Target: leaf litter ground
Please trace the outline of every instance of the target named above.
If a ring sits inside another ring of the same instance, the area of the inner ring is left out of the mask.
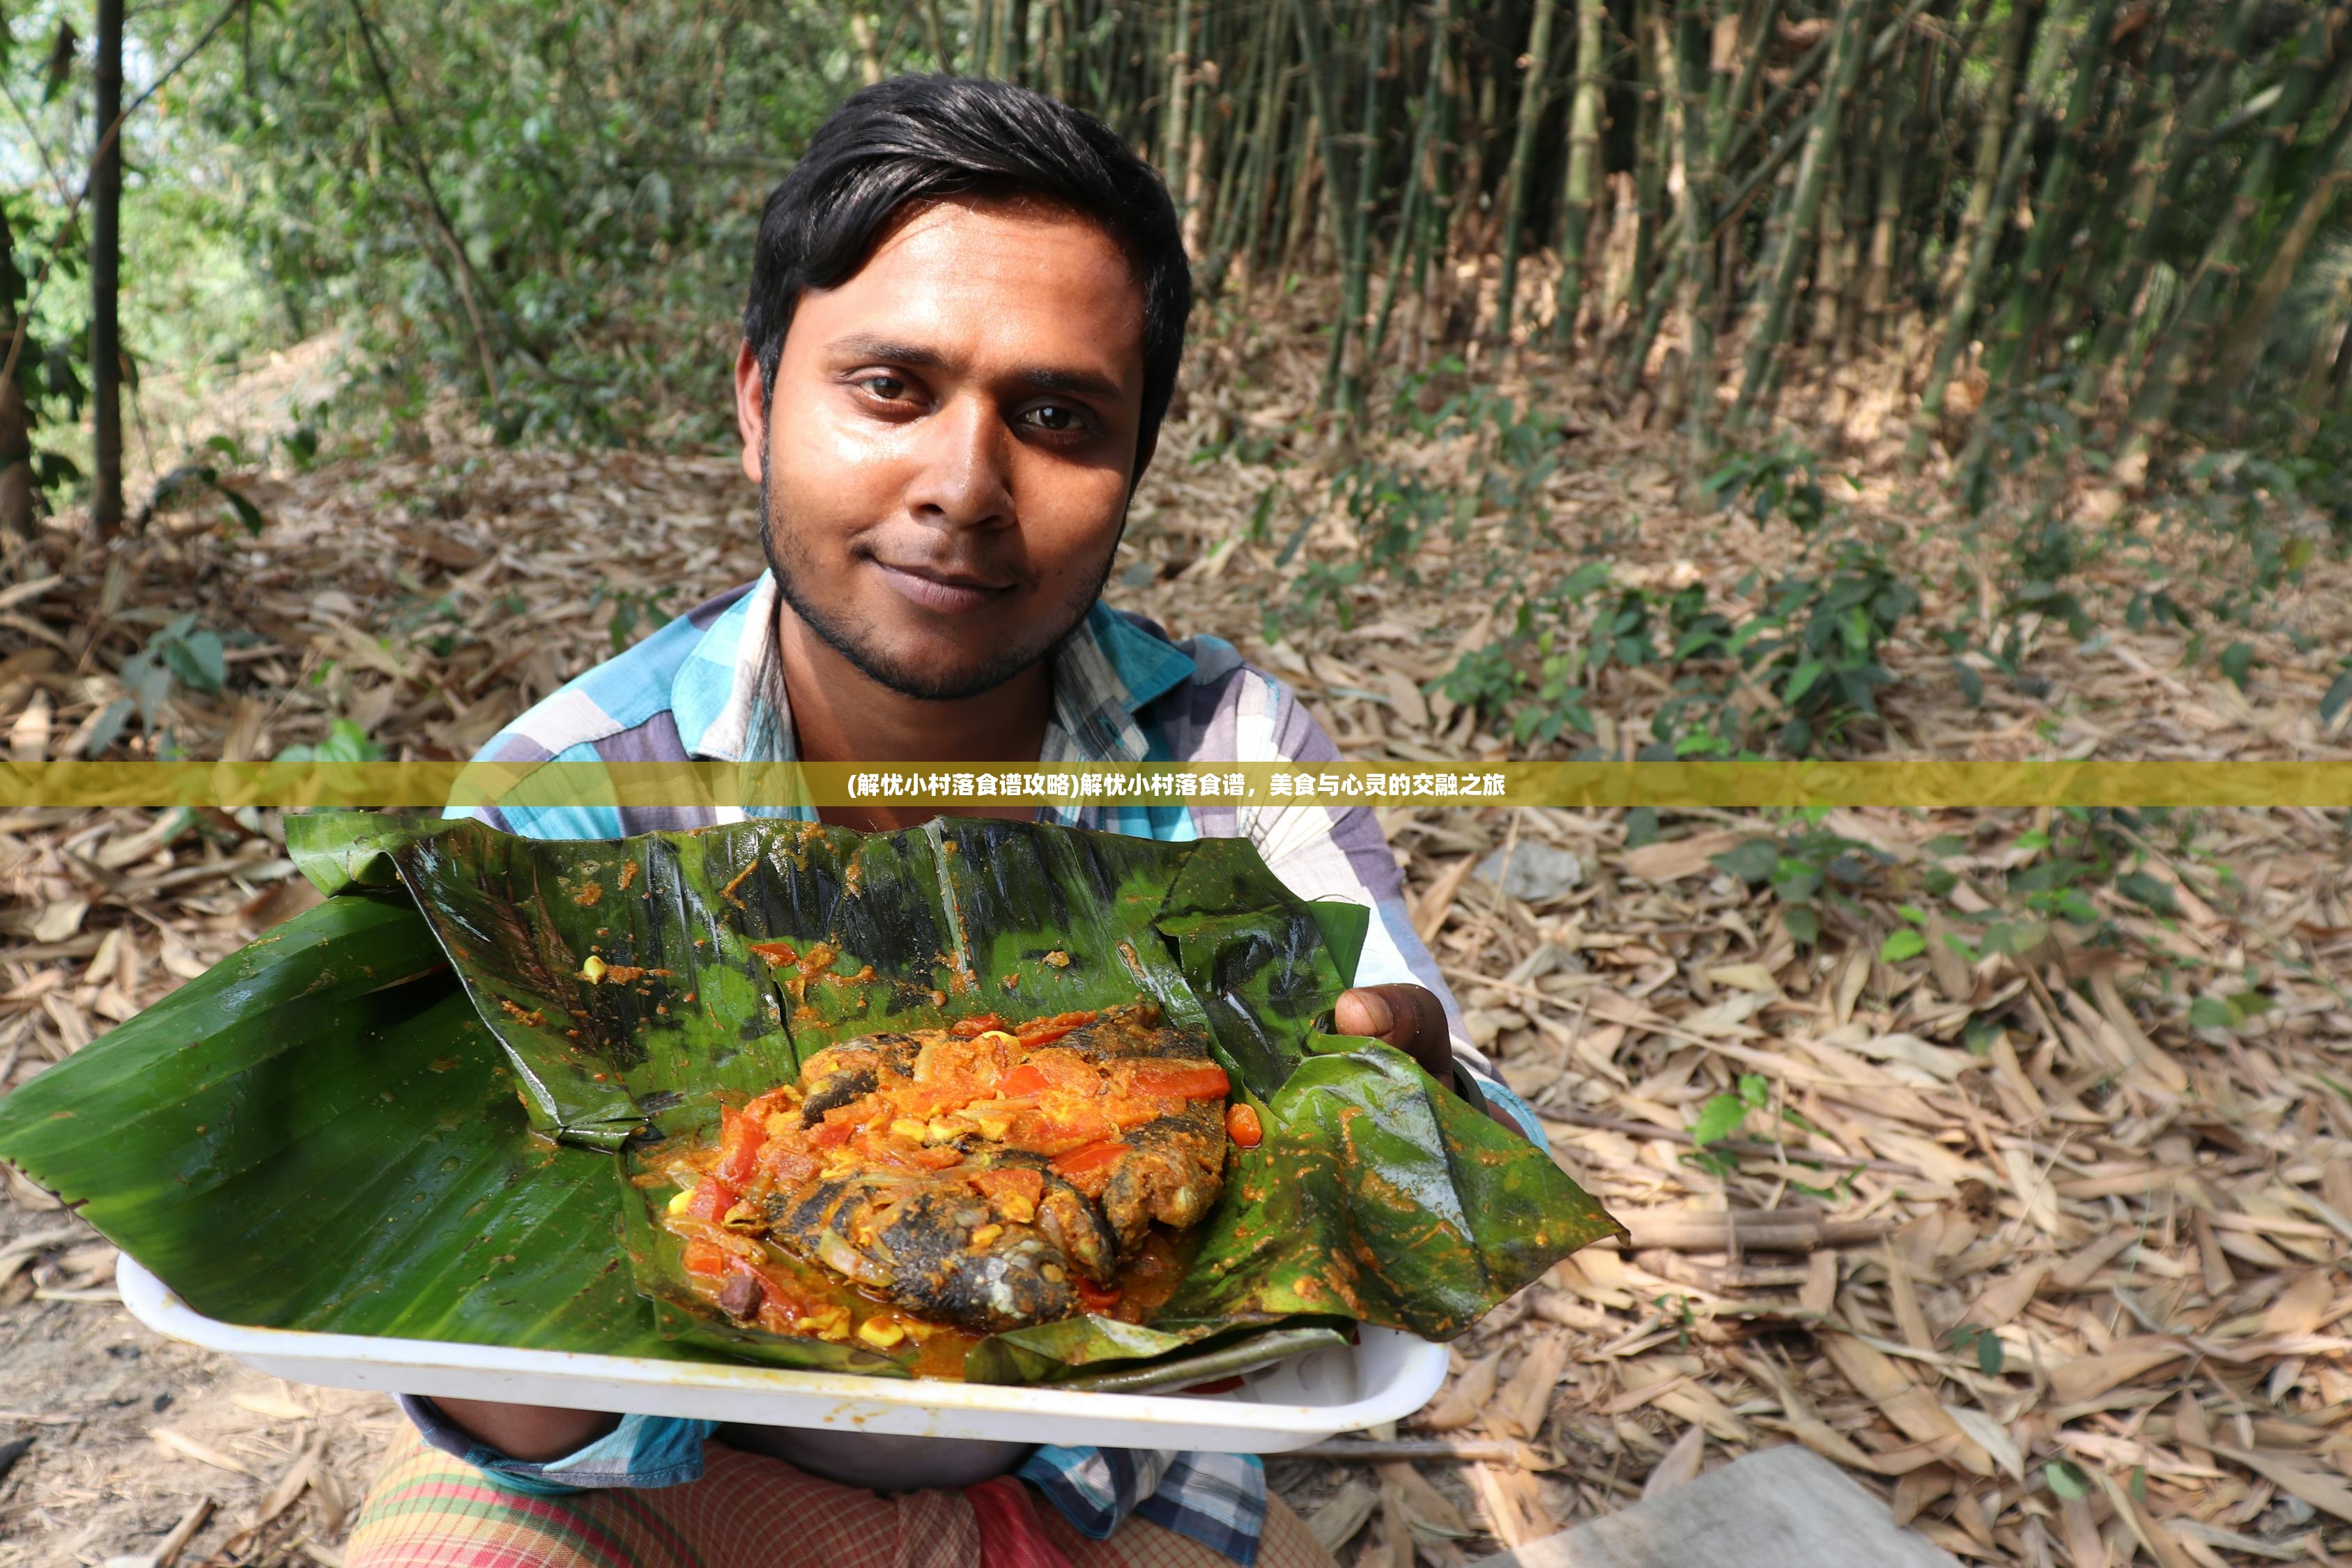
[[[1725,812],[1398,811],[1385,815],[1425,933],[1507,1077],[1546,1116],[1559,1163],[1633,1227],[1632,1245],[1580,1253],[1455,1343],[1454,1377],[1430,1406],[1366,1448],[1271,1462],[1272,1480],[1348,1562],[1454,1564],[1652,1494],[1754,1447],[1801,1441],[1885,1497],[1894,1515],[1966,1559],[2036,1564],[2326,1563],[2352,1550],[2352,1009],[2340,972],[2352,941],[2343,815],[2295,809],[2083,824],[2036,813],[1835,811],[1815,824]],[[0,592],[0,709],[16,758],[82,755],[122,690],[109,670],[186,610],[226,638],[220,693],[180,681],[156,716],[193,754],[269,755],[348,718],[394,755],[464,755],[525,706],[654,622],[757,572],[752,500],[731,461],[615,453],[506,453],[447,437],[427,455],[353,458],[246,484],[270,521],[257,540],[205,514],[171,514],[110,558],[50,532]],[[1375,576],[1351,589],[1351,624],[1304,618],[1269,647],[1263,612],[1307,566],[1348,556],[1355,524],[1292,448],[1312,345],[1237,334],[1211,342],[1135,513],[1110,596],[1171,626],[1223,634],[1293,684],[1351,757],[1420,760],[1498,752],[1429,682],[1496,634],[1494,592],[1467,592],[1453,561],[1549,579],[1598,554],[1622,586],[1700,585],[1736,620],[1748,579],[1791,568],[1809,545],[1788,523],[1684,510],[1664,437],[1596,417],[1555,430],[1531,537],[1486,514],[1419,551],[1420,584]],[[294,1388],[146,1333],[112,1300],[112,1250],[19,1180],[0,1197],[0,1455],[31,1438],[0,1479],[0,1568],[152,1552],[183,1532],[182,1563],[336,1563],[348,1513],[399,1421],[381,1397]],[[2122,615],[2147,584],[2250,575],[2157,508],[2101,525],[2121,548],[2074,582],[2101,634],[2080,643],[2034,610],[2006,616],[2017,679],[1934,637],[2000,609],[1990,575],[1959,569],[2016,552],[1857,464],[1846,525],[1898,545],[1922,609],[1888,646],[1885,721],[1848,730],[1844,755],[2341,758],[2344,713],[2320,717],[2352,585],[2330,557],[2267,589],[2233,682],[2199,636]],[[0,821],[0,1085],[23,1082],[311,900],[273,819],[23,812]],[[1668,683],[1639,667],[1610,668],[1591,698],[1607,744],[1646,726]],[[1384,450],[1436,486],[1461,485],[1483,448],[1443,435]],[[1506,896],[1476,867],[1521,845],[1552,851]],[[1791,936],[1795,910],[1819,921],[1816,944]],[[1243,530],[1277,479],[1265,529]]]

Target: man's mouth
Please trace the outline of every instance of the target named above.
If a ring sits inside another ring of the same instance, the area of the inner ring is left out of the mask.
[[[934,612],[953,614],[971,611],[1000,599],[1013,591],[1014,584],[982,574],[917,564],[898,565],[876,559],[874,563],[890,586],[913,604]]]

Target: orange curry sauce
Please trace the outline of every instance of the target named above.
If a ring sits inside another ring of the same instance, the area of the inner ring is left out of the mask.
[[[1095,1062],[1051,1044],[1099,1016],[1081,1011],[1013,1025],[993,1013],[962,1020],[926,1044],[916,1077],[828,1110],[814,1125],[803,1126],[801,1086],[784,1084],[738,1107],[722,1106],[719,1138],[643,1180],[681,1188],[662,1213],[663,1226],[685,1242],[684,1268],[696,1293],[725,1312],[731,1303],[757,1302],[755,1311],[735,1314],[772,1332],[853,1343],[900,1358],[916,1375],[960,1380],[966,1353],[981,1336],[923,1319],[759,1237],[765,1197],[841,1165],[899,1167],[945,1175],[965,1163],[950,1140],[976,1131],[992,1144],[1048,1157],[1053,1170],[1091,1199],[1099,1199],[1126,1131],[1170,1114],[1192,1100],[1227,1097],[1227,1074],[1213,1064],[1187,1066],[1147,1058]],[[1079,1302],[1087,1310],[1139,1324],[1171,1297],[1198,1241],[1157,1226],[1108,1291],[1078,1278]],[[1042,1179],[1034,1169],[972,1169],[966,1181],[1001,1222],[1030,1224],[1042,1193]],[[824,1075],[827,1052],[803,1064],[803,1082]]]

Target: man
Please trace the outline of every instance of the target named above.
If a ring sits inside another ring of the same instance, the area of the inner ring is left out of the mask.
[[[711,601],[538,704],[485,752],[498,760],[799,759],[827,762],[1334,761],[1337,750],[1283,687],[1213,637],[1180,643],[1098,603],[1136,483],[1152,457],[1181,358],[1191,288],[1174,211],[1156,176],[1104,127],[1062,104],[1002,83],[910,77],[867,89],[842,106],[767,202],[734,381],[744,473],[761,487],[765,575]],[[406,1401],[425,1439],[379,1482],[352,1542],[352,1568],[427,1563],[726,1562],[1325,1564],[1330,1559],[1264,1489],[1262,1468],[1248,1457],[1129,1453],[730,1427],[705,1450],[711,1424],[454,1400]],[[1245,836],[1294,891],[1375,906],[1357,988],[1338,1003],[1338,1028],[1389,1039],[1509,1126],[1508,1094],[1485,1078],[1404,911],[1394,862],[1369,811],[1203,804],[1187,806],[1059,806],[1047,819],[1165,839]],[[484,813],[496,826],[541,837],[600,837],[740,819],[742,813],[518,807]],[[928,812],[863,806],[823,811],[824,820],[869,830],[914,825]]]

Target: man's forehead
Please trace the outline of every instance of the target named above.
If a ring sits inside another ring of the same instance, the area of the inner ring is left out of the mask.
[[[1144,308],[1142,283],[1129,258],[1099,223],[1066,206],[1039,199],[957,197],[912,205],[893,219],[859,268],[834,289],[809,291],[796,324],[821,324],[826,352],[856,352],[863,341],[915,343],[917,336],[1024,336],[1034,350],[1051,342],[1062,355],[1077,350],[1129,380],[1140,374]]]

